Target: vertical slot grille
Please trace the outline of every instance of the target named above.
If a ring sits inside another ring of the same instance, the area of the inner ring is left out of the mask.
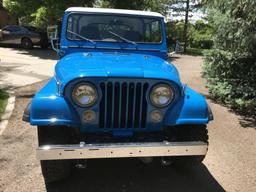
[[[147,108],[146,94],[148,89],[148,83],[140,83],[129,82],[131,83],[124,82],[120,83],[116,82],[109,82],[107,83],[101,83],[100,85],[102,96],[100,104],[99,117],[99,122],[100,128],[145,128],[146,124]]]
[[[112,83],[108,83],[107,86],[107,97],[106,102],[107,100],[106,106],[107,106],[105,111],[106,113],[106,128],[110,128],[111,127],[112,119],[112,110],[113,106],[112,108],[113,94],[113,88]]]

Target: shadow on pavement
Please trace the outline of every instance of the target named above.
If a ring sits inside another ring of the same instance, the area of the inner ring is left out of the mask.
[[[43,59],[59,60],[57,59],[59,59],[57,54],[55,53],[57,52],[55,52],[49,48],[50,49],[42,49],[39,47],[35,47],[32,49],[19,49],[20,53],[21,54],[25,55],[29,55]]]
[[[59,191],[64,192],[74,192],[78,191],[95,192],[171,192],[181,191],[198,192],[202,191],[213,192],[223,192],[225,191],[215,179],[204,165],[202,165],[190,171],[184,172],[179,171],[171,167],[160,167],[159,165],[145,164],[142,163],[136,159],[105,159],[103,160],[98,160],[88,161],[88,169],[75,170],[69,179],[52,184],[48,184],[46,187],[48,192],[55,192]]]
[[[252,116],[248,117],[244,116],[240,118],[239,121],[240,125],[244,128],[252,128],[256,129],[256,116]]]
[[[43,59],[45,59],[58,60],[59,58],[55,51],[53,51],[50,47],[46,49],[43,49],[37,46],[35,46],[31,49],[24,49],[19,46],[20,45],[15,45],[1,44],[0,47],[4,48],[8,48],[12,49],[16,51],[19,51],[19,54],[28,55],[29,55]]]

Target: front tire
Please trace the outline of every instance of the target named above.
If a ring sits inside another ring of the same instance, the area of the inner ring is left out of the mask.
[[[207,126],[205,125],[184,125],[176,127],[174,131],[178,141],[201,141],[208,144],[208,133]],[[205,157],[205,155],[201,156],[180,156],[174,157],[172,158],[172,162],[174,166],[180,169],[189,169],[195,166],[197,166],[201,164]]]
[[[71,174],[72,166],[72,161],[70,160],[43,160],[42,159],[41,164],[42,173],[44,177],[46,183],[50,183],[58,181],[66,178]],[[45,126],[43,127],[39,126],[38,129],[38,140],[39,146],[43,145],[58,144],[68,144],[71,136],[69,133],[69,131],[68,127],[60,126],[53,126],[55,127]]]

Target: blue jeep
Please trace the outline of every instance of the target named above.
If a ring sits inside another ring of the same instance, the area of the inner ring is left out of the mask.
[[[187,167],[201,163],[207,153],[208,139],[206,124],[213,119],[211,111],[204,97],[180,82],[178,71],[173,64],[168,61],[168,53],[164,17],[158,13],[141,11],[89,8],[70,8],[65,11],[62,26],[59,49],[55,48],[61,58],[55,68],[55,75],[35,96],[25,111],[23,119],[38,127],[38,141],[37,156],[41,161],[42,172],[46,182],[52,182],[68,176],[75,162],[80,164],[88,159],[136,157],[145,162],[150,162],[154,159],[159,159],[163,163],[167,164],[171,163],[176,166]]]

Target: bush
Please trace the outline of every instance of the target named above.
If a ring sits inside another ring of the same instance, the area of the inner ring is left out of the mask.
[[[208,49],[212,48],[213,44],[212,33],[213,35],[213,29],[210,24],[206,23],[202,20],[198,20],[195,24],[189,23],[188,26],[188,34],[187,34],[189,46],[192,48],[204,49]],[[184,21],[174,21],[166,24],[168,44],[169,46],[174,47],[177,40],[180,42],[184,42],[184,33],[183,35],[184,27]]]
[[[208,51],[205,55],[204,66],[203,68],[205,76],[207,80],[207,86],[211,95],[212,95],[214,99],[223,103],[240,112],[245,113],[249,115],[256,115],[256,85],[255,81],[256,77],[256,64],[255,59],[251,58],[241,58],[239,53],[238,55],[233,53],[226,51],[216,49]]]
[[[214,98],[223,103],[228,105],[232,108],[247,115],[256,115],[256,37],[256,16],[255,12],[256,8],[256,1],[246,0],[241,1],[231,0],[224,3],[220,1],[212,5],[212,9],[210,12],[210,22],[212,23],[215,30],[214,37],[214,49],[206,53],[204,64],[204,75],[207,80],[210,93]]]
[[[0,89],[0,115],[5,111],[6,103],[7,105],[7,100],[9,96],[8,93],[7,93],[4,91]]]

